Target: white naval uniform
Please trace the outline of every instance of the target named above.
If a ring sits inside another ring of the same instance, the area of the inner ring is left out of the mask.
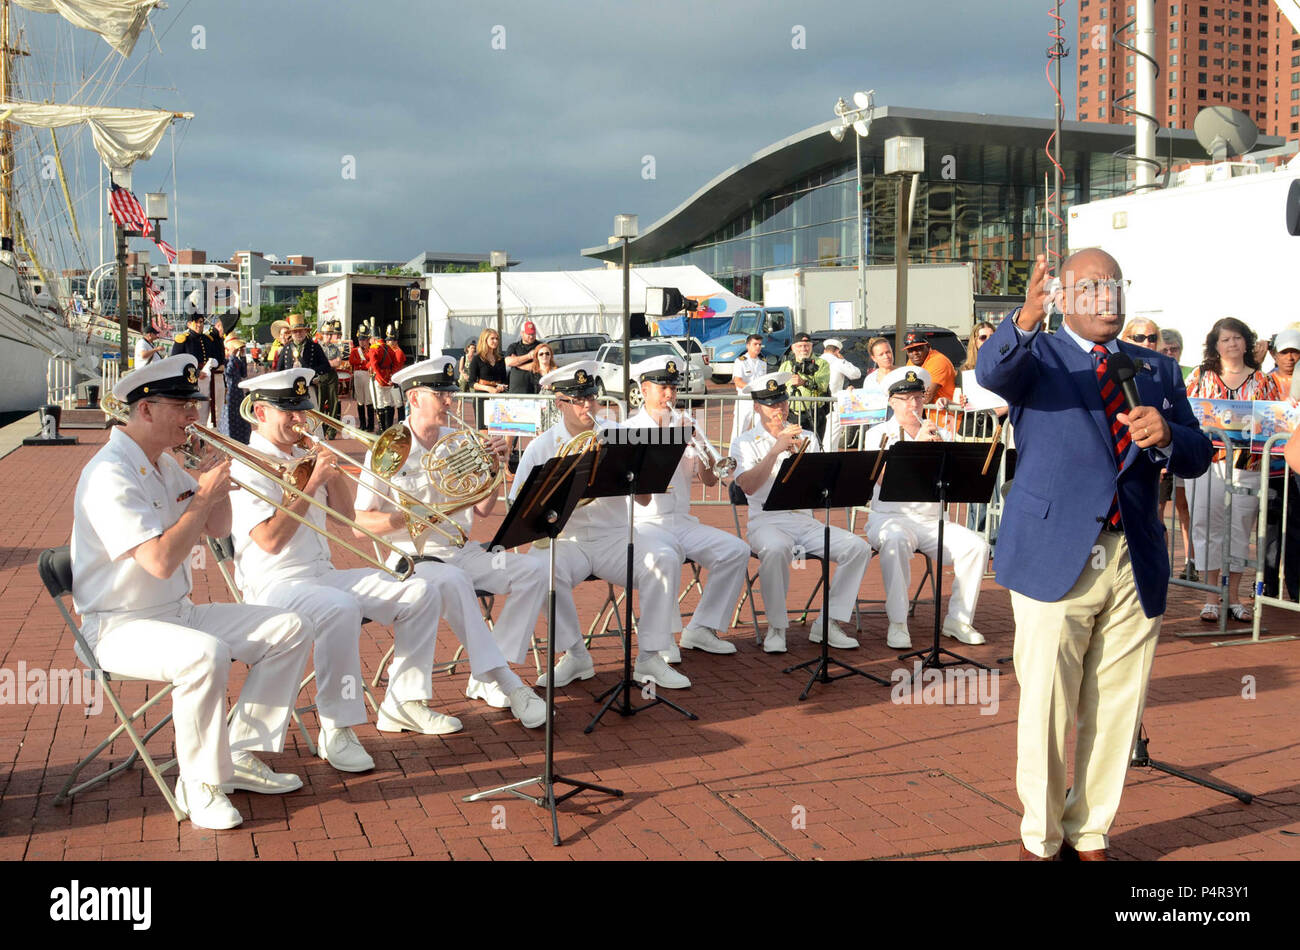
[[[910,602],[912,554],[917,550],[933,558],[937,557],[938,523],[942,507],[936,502],[887,502],[879,500],[883,478],[876,483],[865,532],[868,541],[878,552],[886,595],[886,612],[890,623],[906,623]],[[967,528],[949,520],[944,527],[944,563],[954,565],[954,578],[949,601],[948,616],[965,624],[972,624],[988,554],[988,546],[981,536]],[[889,434],[886,449],[902,437],[905,442],[915,441],[903,431],[897,419],[892,419],[871,428],[865,435],[866,444],[875,449],[884,435]],[[951,432],[940,428],[939,433],[944,441],[952,441]]]
[[[811,510],[764,512],[763,508],[783,459],[792,453],[787,451],[778,456],[767,481],[756,491],[748,496],[748,543],[760,559],[759,573],[765,614],[770,628],[785,629],[788,625],[786,599],[791,561],[797,550],[818,556],[823,550],[825,525],[812,516]],[[831,575],[829,607],[832,620],[848,622],[852,617],[863,576],[871,555],[871,548],[854,534],[832,525],[830,529],[830,559],[836,566]],[[733,441],[730,453],[737,461],[736,477],[758,465],[777,441],[760,423]],[[809,440],[808,452],[819,451],[816,436],[804,429],[801,437]]]
[[[822,357],[830,365],[829,392],[832,397],[844,389],[848,381],[861,379],[862,371],[850,362],[839,356],[823,352]],[[827,414],[827,426],[825,442],[829,452],[841,450],[842,428],[832,403],[831,410]]]
[[[577,611],[572,589],[592,575],[620,586],[626,582],[627,502],[623,497],[597,499],[576,508],[564,528],[556,548],[556,649],[567,649],[580,641]],[[682,564],[675,545],[658,532],[653,534],[636,529],[633,577],[639,600],[637,635],[641,654],[645,655],[669,649],[672,643],[671,633],[680,620],[677,604]],[[534,467],[544,464],[574,437],[561,421],[533,440],[523,452],[512,488],[512,500]],[[533,547],[529,555],[543,560],[551,552]]]
[[[710,573],[689,626],[702,626],[718,632],[730,629],[731,617],[743,586],[749,555],[748,544],[730,533],[703,524],[690,513],[690,496],[693,475],[699,462],[693,447],[688,445],[665,493],[652,495],[649,505],[635,507],[635,522],[638,530],[663,532],[678,549],[680,560],[688,557]],[[656,423],[644,408],[627,420],[624,427],[653,427]]]
[[[734,408],[731,438],[733,442],[740,435],[756,424],[753,401],[746,395],[741,393],[739,398],[732,403]],[[733,379],[743,380],[746,386],[758,377],[768,372],[767,362],[761,357],[751,358],[746,355],[737,358],[733,365]]]
[[[504,552],[490,554],[477,542],[470,541],[458,548],[434,531],[428,531],[421,555],[445,562],[421,561],[416,564],[415,575],[435,583],[449,564],[468,576],[474,588],[509,596],[490,632],[504,659],[516,664],[524,662],[549,589],[547,567],[533,558]],[[447,504],[447,497],[433,487],[423,468],[423,460],[428,451],[412,433],[411,450],[403,466],[391,479],[398,487],[429,505]],[[377,481],[367,478],[357,493],[356,510],[393,512],[398,510]],[[417,552],[408,532],[403,530],[385,538],[403,551],[415,557]],[[473,508],[467,506],[449,517],[470,536],[473,520]],[[480,652],[481,631],[475,630],[467,642],[472,664],[475,654]],[[439,430],[439,438],[460,431],[454,428],[444,427]],[[371,459],[366,456],[367,471]]]
[[[318,716],[323,727],[337,729],[366,722],[358,644],[363,616],[394,627],[395,656],[389,670],[389,691],[397,701],[432,699],[431,671],[438,616],[443,608],[438,592],[416,577],[400,583],[380,571],[366,568],[335,570],[327,540],[302,524],[277,555],[266,552],[250,537],[253,529],[276,514],[273,506],[242,490],[232,494],[236,579],[247,601],[295,610],[314,621],[317,633],[314,655]],[[232,467],[232,476],[271,499],[279,501],[283,493],[281,486],[238,461]],[[306,454],[296,447],[292,455],[283,453],[254,429],[249,447],[283,461]],[[322,510],[312,504],[303,517],[322,529],[327,521]],[[314,497],[326,502],[327,488],[320,488]]]
[[[134,440],[117,427],[80,475],[75,496],[71,547],[74,607],[83,617],[82,632],[103,669],[115,674],[173,682],[171,699],[180,774],[187,781],[217,785],[233,779],[232,751],[280,751],[314,631],[309,620],[284,610],[234,604],[195,605],[190,599],[191,569],[188,557],[171,577],[160,581],[126,553],[163,533],[182,517],[198,483],[166,452],[155,467]],[[226,688],[232,659],[250,665],[230,727],[226,730]]]

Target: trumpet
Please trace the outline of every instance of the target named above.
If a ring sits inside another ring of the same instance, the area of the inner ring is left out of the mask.
[[[675,412],[670,423],[675,426],[688,424],[692,427],[691,446],[716,478],[721,479],[726,478],[734,472],[738,464],[736,459],[728,456],[721,456],[710,440],[706,437],[692,418],[684,413]]]
[[[378,437],[355,429],[317,410],[304,410],[310,425],[294,425],[293,431],[317,448],[324,447],[360,471],[366,471],[366,466],[351,456],[327,444],[316,432],[322,426],[338,428],[366,444],[372,455],[371,477],[382,483],[393,494],[388,497],[406,516],[408,534],[418,551],[422,547],[426,532],[434,531],[455,547],[463,546],[469,538],[463,528],[450,519],[445,511],[429,505],[394,483],[391,478],[402,466],[410,452],[411,436],[404,426],[395,425]],[[241,402],[240,415],[254,427],[258,424],[252,408],[252,394]],[[358,485],[371,488],[362,475],[343,469],[343,474]],[[381,441],[385,447],[383,451],[378,451]]]

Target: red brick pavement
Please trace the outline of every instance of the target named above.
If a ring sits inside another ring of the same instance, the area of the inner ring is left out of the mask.
[[[858,678],[815,687],[807,702],[796,702],[804,679],[780,673],[785,665],[814,655],[800,628],[792,628],[788,657],[762,655],[744,618],[730,634],[740,653],[722,658],[688,651],[682,666],[695,685],[671,696],[701,716],[693,723],[661,707],[626,720],[610,713],[589,737],[581,730],[596,709],[593,698],[614,682],[622,652],[615,637],[594,643],[598,677],[562,690],[557,703],[557,771],[622,789],[621,800],[584,792],[560,808],[561,849],[551,847],[547,812],[515,798],[465,804],[464,794],[541,772],[542,734],[462,695],[467,671],[435,677],[436,706],[466,722],[463,733],[443,738],[382,734],[367,725],[358,731],[378,766],[367,775],[344,775],[308,754],[296,729],[273,765],[302,775],[305,788],[288,796],[234,795],[246,822],[234,831],[215,833],[174,822],[155,786],[139,768],[83,794],[67,808],[51,804],[74,762],[109,730],[111,712],[88,717],[75,705],[0,703],[0,859],[475,859],[479,860],[921,858],[1001,860],[1016,854],[1018,807],[1014,786],[1015,714],[1018,692],[1011,669],[1002,665],[997,710],[984,716],[977,705],[893,704],[890,690]],[[1221,648],[1172,634],[1198,628],[1199,595],[1173,588],[1145,715],[1153,757],[1249,790],[1259,797],[1249,806],[1156,771],[1134,769],[1112,837],[1113,854],[1126,859],[1300,858],[1300,814],[1296,668],[1300,642]],[[71,639],[36,577],[35,560],[42,549],[67,543],[76,476],[105,435],[84,431],[76,448],[22,448],[0,461],[0,621],[0,669],[73,667]],[[964,651],[993,665],[1012,650],[1008,594],[987,579],[976,620],[990,642]],[[887,678],[897,665],[883,641],[883,617],[868,615],[861,648],[844,657]],[[210,557],[195,574],[195,601],[230,599]],[[362,638],[363,664],[371,672],[389,643],[387,630],[371,624]],[[1270,609],[1265,622],[1272,632],[1298,632],[1294,615]],[[816,579],[812,571],[795,571],[791,597],[807,597]],[[601,594],[593,583],[579,589],[579,612],[589,617]],[[919,606],[911,627],[918,642],[934,618],[929,606]],[[700,508],[706,522],[730,528],[726,508]],[[882,597],[879,570],[871,567],[863,596]],[[141,702],[146,686],[132,683],[123,689],[126,704]],[[442,629],[438,656],[449,657],[456,641]],[[160,752],[170,743],[170,726],[153,743]],[[130,751],[121,740],[111,750],[117,762]],[[486,539],[496,522],[490,518],[475,534]]]

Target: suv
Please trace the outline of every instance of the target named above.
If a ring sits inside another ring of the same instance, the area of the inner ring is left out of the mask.
[[[591,334],[573,334],[556,336],[542,341],[551,346],[557,366],[564,366],[581,360],[594,359],[600,347],[611,341],[609,335],[601,332]]]
[[[689,367],[689,381],[678,391],[687,396],[703,396],[706,389],[706,368],[702,353],[694,353],[688,362],[680,344],[672,338],[653,338],[631,341],[629,349],[630,360],[632,365],[651,357],[665,355],[678,357],[684,367]],[[601,347],[596,357],[598,382],[598,394],[602,397],[608,396],[622,397],[623,348],[621,342],[610,342]],[[630,408],[638,408],[641,403],[641,391],[633,379],[627,399]],[[693,340],[695,347],[699,346],[698,340]]]

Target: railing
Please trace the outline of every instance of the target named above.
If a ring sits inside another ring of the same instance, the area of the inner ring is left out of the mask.
[[[101,398],[112,391],[113,387],[117,384],[121,377],[119,360],[107,357],[101,360],[100,394]],[[105,413],[106,421],[110,421],[111,417]],[[90,409],[98,408],[98,406],[91,406]]]
[[[66,357],[50,357],[47,366],[47,404],[57,405],[64,409],[76,409],[76,374],[73,360]]]
[[[1292,538],[1288,530],[1291,502],[1290,489],[1296,474],[1285,460],[1279,485],[1269,483],[1273,481],[1266,470],[1263,475],[1261,497],[1262,509],[1258,524],[1256,544],[1259,563],[1265,566],[1269,555],[1268,538],[1271,514],[1277,514],[1276,527],[1277,548],[1276,553],[1277,576],[1275,596],[1266,593],[1265,579],[1257,577],[1254,587],[1254,614],[1250,639],[1234,641],[1216,645],[1248,644],[1298,639],[1294,634],[1261,638],[1263,609],[1267,607],[1300,613],[1300,601],[1285,598],[1288,589],[1286,565],[1289,542],[1300,544],[1300,536]],[[1264,458],[1271,459],[1274,446],[1288,438],[1287,433],[1272,435],[1264,444]],[[1281,491],[1277,506],[1271,505],[1273,491],[1280,487]]]

